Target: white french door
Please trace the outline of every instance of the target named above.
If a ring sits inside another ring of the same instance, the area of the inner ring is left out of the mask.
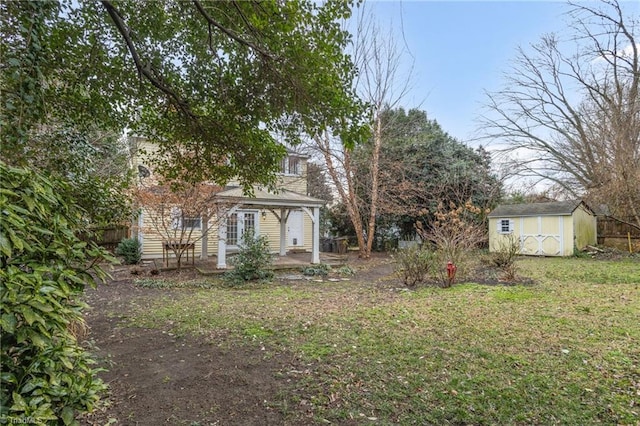
[[[231,247],[237,247],[242,242],[242,238],[245,232],[253,230],[255,236],[259,235],[258,220],[257,221],[258,212],[254,211],[237,211],[229,216],[227,219],[227,245]]]

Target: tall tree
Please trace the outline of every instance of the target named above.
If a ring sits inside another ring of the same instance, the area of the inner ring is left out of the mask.
[[[507,74],[504,88],[488,95],[488,113],[483,120],[487,136],[506,143],[505,153],[511,154],[512,170],[520,176],[536,176],[559,185],[573,196],[584,196],[594,204],[606,204],[615,215],[630,217],[640,227],[640,93],[640,17],[626,14],[623,5],[616,0],[602,0],[595,5],[584,3],[570,3],[571,32],[568,38],[552,34],[544,36],[528,50],[520,48],[511,71]]]
[[[380,176],[378,182],[378,191],[381,199],[378,210],[379,219],[385,227],[399,229],[403,235],[415,233],[414,223],[419,220],[429,224],[439,206],[462,206],[469,202],[482,210],[493,207],[501,195],[502,185],[491,169],[490,155],[481,147],[472,149],[446,133],[436,121],[428,119],[426,113],[418,109],[406,110],[400,108],[387,110],[382,113],[385,147],[380,156]],[[364,145],[355,148],[354,157],[359,176],[358,181],[365,184],[357,191],[367,204],[370,169],[368,146]]]
[[[96,176],[84,149],[103,148],[92,135],[119,135],[125,128],[160,145],[162,155],[156,167],[169,181],[182,180],[195,184],[207,180],[221,185],[234,176],[249,190],[252,183],[274,184],[284,149],[275,139],[276,133],[294,145],[303,133],[315,134],[331,127],[350,145],[359,136],[361,107],[351,88],[354,71],[350,58],[343,51],[350,38],[339,23],[350,15],[350,1],[330,0],[321,4],[310,0],[222,1],[114,1],[36,0],[0,2],[0,50],[2,54],[0,80],[0,155],[8,164],[33,167],[36,154],[42,159],[50,148],[56,147],[55,158],[63,159],[66,152],[87,163],[78,169],[90,177]],[[2,172],[2,198],[13,198],[16,209],[2,207],[2,219],[10,220],[12,226],[1,226],[3,307],[8,293],[19,315],[2,315],[2,349],[18,327],[32,326],[39,329],[32,335],[18,330],[17,350],[3,354],[2,364],[14,363],[21,374],[2,373],[0,413],[5,417],[12,413],[64,424],[74,423],[74,408],[88,410],[98,390],[88,369],[85,355],[72,339],[69,324],[81,310],[77,297],[86,283],[94,280],[86,264],[101,253],[72,238],[86,223],[76,217],[80,193],[68,200],[57,190],[79,176],[76,169],[47,161],[47,172],[56,170],[55,185],[24,167]],[[42,379],[33,373],[36,364],[56,372],[46,371]],[[24,304],[27,283],[35,289],[34,297]],[[3,234],[23,231],[29,243]],[[40,311],[53,316],[53,321],[39,320]],[[23,220],[30,211],[41,221]],[[15,280],[5,280],[5,265]],[[74,345],[65,346],[60,333]],[[33,235],[43,237],[32,245]],[[15,291],[6,293],[5,284]]]
[[[331,188],[327,183],[327,177],[322,167],[316,163],[308,162],[307,165],[307,172],[305,178],[307,179],[308,191],[308,195],[317,198],[321,199],[329,203],[333,201],[334,197]]]
[[[273,183],[284,150],[273,135],[279,135],[289,143],[297,143],[302,133],[315,134],[331,125],[349,141],[352,128],[357,132],[361,109],[352,92],[351,85],[354,70],[349,57],[342,52],[349,40],[348,33],[340,29],[340,20],[350,16],[350,1],[333,0],[320,4],[310,1],[180,1],[142,2],[130,0],[105,2],[3,2],[3,52],[5,56],[2,84],[5,100],[2,106],[2,131],[7,139],[2,151],[23,164],[27,162],[21,143],[30,127],[52,119],[78,127],[98,123],[111,130],[127,128],[158,143],[162,154],[157,169],[170,178],[181,178],[196,182],[208,180],[221,184],[236,176],[247,189],[254,182]],[[352,122],[354,127],[332,125],[338,123]]]
[[[341,202],[345,207],[354,229],[359,248],[359,257],[368,259],[372,250],[377,217],[379,198],[379,160],[384,141],[383,134],[385,122],[382,117],[385,110],[396,106],[406,94],[409,88],[409,77],[402,75],[402,58],[405,51],[398,47],[391,32],[381,37],[381,29],[375,22],[373,15],[364,10],[358,17],[353,46],[355,64],[359,72],[355,85],[356,91],[369,107],[368,139],[365,143],[371,148],[368,152],[369,172],[367,192],[368,196],[366,204],[358,196],[358,187],[364,183],[358,180],[358,171],[353,161],[352,146],[343,138],[336,140],[327,131],[314,134],[315,145],[325,160],[327,170]]]

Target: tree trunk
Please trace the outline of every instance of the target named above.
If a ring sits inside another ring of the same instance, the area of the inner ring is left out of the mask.
[[[346,209],[355,231],[359,249],[359,257],[364,258],[368,257],[365,252],[367,247],[364,237],[364,229],[361,218],[356,195],[351,162],[350,152],[345,149],[343,152],[343,159],[344,179],[340,178],[339,171],[337,166],[334,161],[330,138],[326,131],[322,136],[317,136],[314,138],[318,147],[319,146],[327,165],[327,170],[332,181],[338,192],[341,202],[345,205]]]
[[[371,161],[371,173],[372,177],[371,182],[371,200],[370,211],[367,235],[367,244],[365,253],[365,257],[369,258],[372,251],[375,234],[376,217],[377,213],[379,190],[378,186],[379,174],[379,160],[382,141],[382,121],[379,112],[378,112],[375,117],[373,141],[374,145]],[[376,111],[380,111],[379,107]]]

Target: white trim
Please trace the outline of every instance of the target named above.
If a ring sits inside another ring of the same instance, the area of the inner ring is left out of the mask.
[[[280,229],[280,239],[279,256],[286,256],[286,249],[287,235],[286,228],[287,230],[286,221],[287,213],[284,208],[281,208],[279,216],[277,215],[279,221]]]
[[[563,216],[559,216],[559,236],[560,234],[559,243],[559,252],[561,256],[564,255],[564,235]]]
[[[506,218],[502,218],[497,220],[497,233],[502,235],[511,234],[514,232],[514,222],[512,219]],[[503,222],[507,222],[507,225],[508,231],[504,231],[503,226]]]
[[[234,213],[237,214],[237,244],[227,244],[227,248],[237,250],[239,246],[245,231],[244,227],[245,223],[245,214],[254,214],[254,236],[256,237],[260,235],[260,211],[252,209],[236,209],[235,211],[231,212],[227,215],[227,218]]]
[[[320,210],[318,207],[313,207],[313,214],[312,221],[313,219],[312,236],[312,258],[311,263],[316,264],[320,263],[319,248],[320,222],[319,218]]]

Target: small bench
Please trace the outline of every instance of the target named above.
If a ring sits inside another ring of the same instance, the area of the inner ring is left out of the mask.
[[[189,253],[191,250],[191,262],[193,266],[195,263],[195,243],[191,242],[187,242],[183,243],[178,241],[164,241],[163,244],[163,262],[167,268],[169,265],[169,258],[171,252],[176,253],[174,252],[182,253],[186,252],[187,257],[186,258],[187,264],[189,261]]]

